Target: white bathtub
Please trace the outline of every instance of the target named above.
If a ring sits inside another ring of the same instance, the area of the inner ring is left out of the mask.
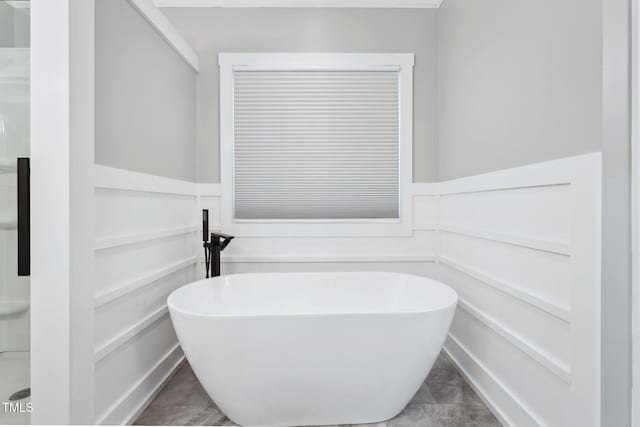
[[[341,273],[270,273],[229,275],[188,284],[173,292],[168,299],[170,314],[181,345],[196,375],[212,399],[231,420],[241,425],[266,426],[291,426],[372,423],[387,420],[402,411],[426,377],[442,346],[454,314],[457,296],[451,288],[433,280],[413,275],[375,272]]]

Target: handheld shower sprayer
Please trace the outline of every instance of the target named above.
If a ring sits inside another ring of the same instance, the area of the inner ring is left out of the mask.
[[[209,214],[208,209],[203,209],[202,216],[202,233],[206,272],[206,278],[212,277],[216,277],[220,275],[220,252],[226,248],[234,236],[213,232],[209,234]]]

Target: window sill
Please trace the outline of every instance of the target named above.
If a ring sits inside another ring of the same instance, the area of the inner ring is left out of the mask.
[[[221,225],[225,231],[238,237],[366,237],[410,237],[414,233],[410,222],[398,220],[363,220],[320,221],[314,220],[310,221],[290,220],[264,220],[260,221],[246,220]]]

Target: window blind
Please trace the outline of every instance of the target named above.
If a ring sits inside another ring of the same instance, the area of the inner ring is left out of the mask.
[[[399,72],[394,70],[362,71],[315,70],[261,71],[257,70],[234,70],[233,104],[234,136],[234,202],[236,219],[354,219],[399,217]]]

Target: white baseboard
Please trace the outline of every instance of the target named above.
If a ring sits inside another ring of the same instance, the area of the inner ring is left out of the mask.
[[[175,376],[178,371],[186,362],[186,357],[183,355],[174,365],[165,378],[159,383],[157,385],[152,392],[148,394],[146,398],[143,400],[139,406],[127,419],[126,425],[130,425],[134,424],[137,419],[141,416],[144,411],[153,401],[157,396],[163,389],[168,382]]]
[[[443,349],[447,355],[470,386],[501,423],[504,427],[523,427],[527,426],[534,427],[545,427],[545,424],[535,418],[535,417],[522,401],[516,398],[513,392],[505,387],[496,376],[492,373],[480,362],[453,336],[449,335]],[[521,409],[522,415],[516,419],[507,417],[504,410],[505,405]],[[470,369],[476,370],[476,374],[471,374]],[[461,355],[467,360],[461,360]]]
[[[120,399],[98,418],[96,424],[119,425],[128,425],[133,423],[176,372],[179,366],[185,361],[185,357],[179,344],[177,344],[168,352],[149,370],[128,390],[120,398]],[[160,379],[151,384],[151,391],[146,393],[139,391],[155,376],[160,376]],[[136,399],[139,403],[134,403],[134,409],[128,411],[126,407],[137,393],[142,393],[143,397]],[[169,363],[169,367],[163,373],[161,368]]]

